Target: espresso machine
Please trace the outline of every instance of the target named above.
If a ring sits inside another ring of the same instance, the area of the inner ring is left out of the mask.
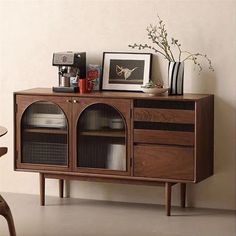
[[[58,66],[58,78],[59,82],[57,87],[53,87],[53,91],[56,92],[78,92],[79,90],[79,79],[83,79],[86,78],[86,53],[84,52],[76,52],[68,51],[66,52],[58,52],[53,54],[53,63],[52,61],[53,66]]]

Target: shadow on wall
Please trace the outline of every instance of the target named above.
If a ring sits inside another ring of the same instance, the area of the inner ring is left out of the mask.
[[[216,74],[212,72],[206,70],[201,72],[199,75],[198,72],[193,69],[193,70],[190,77],[192,78],[191,81],[190,91],[193,93],[208,94],[212,94],[216,93],[217,89],[217,85]],[[188,79],[185,72],[185,80],[186,80],[190,79],[189,78]],[[187,81],[185,82],[189,83]],[[185,67],[186,69],[186,66]]]
[[[154,54],[153,53],[152,64],[151,81],[152,79],[156,84],[159,80],[162,84],[164,82],[163,79],[163,74],[161,73],[161,69],[158,56]]]
[[[185,63],[184,70],[185,70],[184,75],[184,92],[190,93],[209,94],[213,94],[217,91],[217,86],[216,73],[211,72],[206,69],[208,68],[203,68],[203,69],[199,75],[198,70],[197,72],[198,68],[196,68],[191,65],[191,66],[187,63]],[[152,63],[152,69],[151,78],[154,82],[158,82],[159,81],[165,85],[166,86],[168,86],[168,61],[162,58],[155,54],[153,54]]]
[[[235,185],[236,180],[231,178],[233,177],[235,172],[235,165],[234,165],[236,149],[234,144],[235,140],[235,131],[236,127],[235,120],[236,114],[235,107],[226,100],[219,96],[215,95],[214,98],[214,175],[208,179],[196,185],[190,184],[188,187],[188,206],[194,207],[199,200],[197,197],[204,187],[204,196],[201,196],[202,201],[206,200],[212,197],[217,196],[219,199],[221,195],[228,192],[229,193],[233,191],[229,190]],[[219,89],[216,82],[215,73],[202,73],[201,77],[195,79],[194,83],[192,84],[194,93],[204,93],[219,94]],[[230,199],[229,202],[234,201],[233,196],[229,195]],[[223,185],[221,183],[229,183]],[[214,206],[209,206],[210,207],[216,207]]]

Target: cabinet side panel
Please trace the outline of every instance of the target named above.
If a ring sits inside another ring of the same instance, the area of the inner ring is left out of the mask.
[[[14,148],[14,170],[15,170],[19,169],[21,161],[20,151],[21,143],[20,132],[21,116],[23,112],[23,110],[21,104],[21,96],[16,94],[14,94],[14,143],[15,141]],[[19,105],[20,103],[20,107]]]
[[[196,101],[196,126],[195,161],[196,166],[195,167],[196,174],[195,178],[195,182],[199,182],[212,175],[213,175],[214,157],[214,96],[210,95],[209,97]]]
[[[17,150],[16,146],[17,144],[16,137],[17,139],[16,126],[17,106],[16,98],[16,94],[14,92],[13,97],[14,104],[13,109],[13,117],[14,115],[13,119],[14,135],[14,170],[16,170],[16,166],[17,156],[18,156],[17,154]]]

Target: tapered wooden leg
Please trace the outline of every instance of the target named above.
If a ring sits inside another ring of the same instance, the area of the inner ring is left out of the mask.
[[[180,193],[181,197],[180,195],[181,203],[181,207],[184,208],[185,208],[186,202],[186,183],[181,183],[180,186]]]
[[[0,196],[0,215],[4,216],[7,221],[9,230],[10,236],[16,236],[15,228],[13,219],[10,208],[9,207],[5,200]]]
[[[40,205],[43,206],[45,205],[45,177],[43,173],[39,173],[40,179]]]
[[[9,210],[9,211],[7,215],[5,217],[7,221],[9,230],[10,236],[16,236],[16,233],[13,219],[10,209]]]
[[[171,215],[171,188],[172,184],[167,182],[165,184],[165,192],[166,208],[166,215],[169,216]]]
[[[69,180],[65,180],[64,182],[65,190],[64,188],[65,193],[65,197],[68,198],[70,198],[70,181]]]
[[[63,179],[59,179],[59,197],[62,198],[63,198],[64,188],[64,180]]]

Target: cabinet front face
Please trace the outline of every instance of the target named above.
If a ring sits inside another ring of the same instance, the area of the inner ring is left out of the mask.
[[[17,168],[41,170],[53,170],[57,169],[64,170],[68,170],[69,166],[69,147],[68,143],[69,127],[67,114],[69,109],[68,104],[59,98],[33,97],[22,96],[16,99],[17,108],[16,131],[17,137],[16,141],[17,151],[17,161],[16,166]]]
[[[75,115],[76,127],[76,156],[75,169],[80,172],[111,174],[127,175],[130,173],[129,162],[129,154],[130,150],[129,146],[130,128],[129,120],[130,112],[130,102],[127,100],[109,100],[99,99],[96,101],[93,99],[79,99]]]
[[[194,182],[194,173],[195,161],[194,157],[195,133],[195,101],[175,101],[135,100],[134,103],[134,176],[164,179],[187,181]]]
[[[173,179],[193,181],[194,175],[194,151],[192,147],[171,146],[159,145],[139,145],[134,147],[135,164],[134,175],[140,177],[158,178],[167,179]]]

